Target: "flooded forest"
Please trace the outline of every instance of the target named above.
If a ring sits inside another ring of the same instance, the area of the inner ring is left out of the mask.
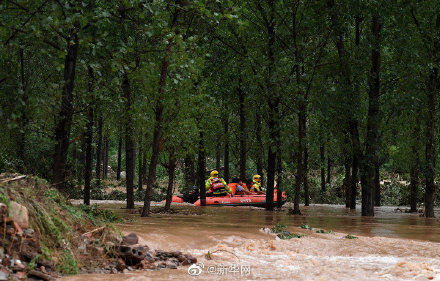
[[[410,1],[346,0],[97,0],[2,0],[0,10],[0,280],[264,280],[440,280],[440,194],[436,188],[440,180],[439,100],[440,94],[440,6],[437,0]]]

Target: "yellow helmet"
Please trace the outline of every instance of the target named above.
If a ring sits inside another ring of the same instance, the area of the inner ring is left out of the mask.
[[[257,174],[258,175],[254,175],[253,178],[253,180],[258,182],[261,181],[261,176]]]
[[[219,173],[217,170],[213,170],[212,172],[211,170],[210,176],[213,177],[218,177]]]

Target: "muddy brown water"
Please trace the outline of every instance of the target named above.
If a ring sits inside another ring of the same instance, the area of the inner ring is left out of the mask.
[[[308,207],[302,207],[303,216],[292,216],[287,213],[288,206],[277,212],[267,212],[263,209],[244,207],[208,207],[178,206],[176,214],[154,214],[148,218],[140,218],[137,211],[120,209],[123,204],[102,204],[102,206],[134,219],[131,223],[117,225],[125,233],[134,232],[138,234],[143,242],[153,249],[178,250],[192,254],[198,258],[198,268],[192,268],[191,273],[201,273],[196,276],[190,276],[188,267],[181,267],[175,270],[146,271],[112,275],[95,274],[67,277],[63,280],[207,280],[230,280],[234,279],[253,280],[440,280],[440,223],[438,219],[424,219],[415,214],[407,214],[393,207],[384,207],[376,208],[376,216],[372,218],[361,218],[359,209],[355,212],[346,209],[342,206],[326,205],[315,205]],[[306,234],[302,239],[281,240],[273,235],[264,233],[260,228],[272,226],[277,223],[288,225],[288,231]],[[332,230],[334,234],[317,234],[316,229]],[[358,239],[344,239],[346,234],[356,235]],[[307,230],[299,227],[304,223],[315,229]],[[212,259],[205,258],[209,250]]]

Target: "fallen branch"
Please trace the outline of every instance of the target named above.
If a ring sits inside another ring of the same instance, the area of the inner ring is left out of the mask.
[[[85,233],[80,236],[91,238],[92,237],[94,233],[99,232],[105,229],[105,226],[103,226]]]
[[[241,259],[234,253],[230,251],[222,249],[218,249],[218,250],[211,252],[210,251],[208,252],[209,256],[212,254],[219,252],[225,252],[231,254],[237,258],[239,260]],[[212,257],[211,258],[212,260]]]
[[[30,270],[27,275],[30,276],[38,277],[39,278],[46,281],[51,281],[56,279],[54,278],[49,275],[39,271],[35,270]]]
[[[26,175],[23,175],[13,178],[6,179],[0,182],[0,184],[4,184],[5,183],[14,181],[22,179],[27,177]]]

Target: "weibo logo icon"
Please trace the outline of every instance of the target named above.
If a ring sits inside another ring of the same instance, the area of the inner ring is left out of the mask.
[[[202,273],[204,266],[203,262],[198,264],[192,264],[188,269],[188,274],[192,276],[198,276]]]

